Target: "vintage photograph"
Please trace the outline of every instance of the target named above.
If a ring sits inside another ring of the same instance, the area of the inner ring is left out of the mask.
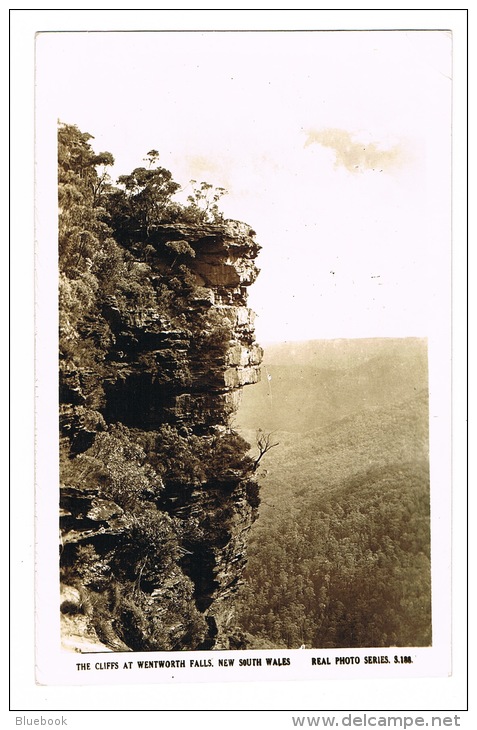
[[[55,182],[48,256],[57,260],[51,290],[57,292],[57,492],[50,482],[47,502],[59,508],[59,560],[47,568],[56,575],[58,647],[66,666],[83,680],[99,657],[111,670],[138,656],[151,669],[244,667],[256,671],[267,665],[316,677],[316,669],[422,674],[448,671],[448,566],[435,563],[433,539],[447,541],[448,461],[437,471],[432,459],[433,428],[443,426],[435,376],[450,352],[450,142],[452,34],[444,29],[322,32],[41,32],[36,40],[39,121]],[[170,681],[159,673],[147,681]]]

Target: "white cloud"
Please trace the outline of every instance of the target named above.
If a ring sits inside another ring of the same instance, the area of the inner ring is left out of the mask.
[[[230,192],[221,202],[227,216],[245,220],[253,226],[263,247],[259,262],[262,272],[251,292],[251,301],[259,312],[257,327],[260,338],[426,334],[431,314],[423,303],[438,298],[446,273],[434,259],[432,278],[428,275],[429,245],[443,249],[446,233],[434,220],[435,203],[440,198],[440,215],[450,201],[443,200],[436,173],[436,154],[446,163],[450,109],[447,69],[450,51],[447,35],[438,33],[373,32],[349,33],[104,33],[44,34],[39,45],[38,101],[51,120],[61,119],[95,135],[94,147],[114,153],[117,174],[127,173],[140,164],[149,148],[159,149],[162,164],[170,169],[177,181],[186,186],[191,177],[224,187]],[[379,289],[373,275],[382,276]]]

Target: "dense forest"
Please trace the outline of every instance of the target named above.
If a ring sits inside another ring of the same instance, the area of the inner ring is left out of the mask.
[[[427,373],[426,345],[422,340],[380,340],[334,341],[282,344],[265,351],[264,366],[270,378],[246,392],[239,418],[245,435],[251,436],[260,423],[273,428],[273,443],[278,444],[262,460],[260,517],[251,530],[249,564],[239,606],[239,620],[257,647],[309,647],[426,646],[431,644],[431,617]]]
[[[261,351],[255,342],[250,311],[246,306],[246,290],[257,274],[253,261],[259,251],[252,230],[244,224],[223,220],[217,204],[225,190],[192,180],[185,203],[176,202],[180,187],[159,163],[159,152],[150,150],[142,165],[113,183],[108,172],[114,161],[111,152],[95,153],[91,145],[93,137],[72,125],[60,124],[58,138],[59,361],[61,521],[61,612],[65,645],[76,650],[105,646],[117,650],[173,650],[241,646],[242,639],[229,620],[230,607],[246,558],[246,533],[255,516],[259,500],[248,443],[229,426],[241,386],[257,381]]]

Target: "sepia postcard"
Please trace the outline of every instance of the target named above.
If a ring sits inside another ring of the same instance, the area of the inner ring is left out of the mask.
[[[167,24],[116,29],[113,16],[110,28],[39,27],[35,37],[36,283],[36,472],[35,657],[38,686],[404,680],[450,677],[453,671],[451,541],[453,495],[451,438],[453,33],[450,27],[364,28],[172,28]]]

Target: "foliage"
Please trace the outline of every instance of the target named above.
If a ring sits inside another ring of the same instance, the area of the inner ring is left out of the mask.
[[[114,164],[114,157],[109,153],[94,154],[89,141],[93,137],[89,134],[80,132],[76,126],[60,125],[58,133],[58,182],[59,232],[58,238],[60,269],[71,278],[75,278],[91,267],[110,233],[106,220],[107,214],[104,207],[105,196],[109,188],[109,176],[105,168]],[[103,166],[103,171],[98,171],[98,166]],[[109,246],[113,245],[110,238]]]
[[[193,192],[187,198],[189,204],[185,209],[184,213],[185,219],[192,222],[219,223],[223,222],[223,216],[218,207],[218,202],[227,192],[223,187],[215,187],[211,184],[203,181],[199,185],[196,180],[191,180],[190,183],[193,187]]]
[[[124,509],[133,509],[146,501],[153,501],[157,499],[162,489],[162,483],[160,478],[146,459],[143,449],[130,438],[128,429],[121,425],[113,425],[108,432],[98,434],[91,448],[83,454],[78,455],[75,460],[77,477],[79,484],[94,486],[101,485],[99,495],[113,500]]]
[[[149,462],[160,475],[164,481],[170,485],[184,485],[197,486],[207,482],[205,452],[206,440],[179,427],[164,423],[157,431],[142,432],[137,434],[138,442],[143,446],[148,457]]]
[[[72,568],[63,568],[62,579],[66,584],[77,587],[81,597],[81,606],[75,609],[83,612],[101,641],[114,650],[123,650],[129,648],[135,651],[162,651],[186,649],[193,650],[201,644],[207,632],[206,620],[195,608],[193,598],[193,586],[190,580],[179,572],[173,577],[173,590],[165,590],[157,598],[139,588],[137,576],[131,580],[111,572],[108,561],[98,554],[92,545],[77,548],[77,560]]]
[[[115,541],[107,550],[96,550],[93,544],[78,545],[73,556],[65,560],[62,570],[62,581],[80,589],[84,610],[100,639],[113,648],[119,639],[134,650],[166,650],[176,648],[195,648],[204,638],[207,624],[193,603],[193,582],[179,569],[184,533],[183,524],[159,509],[156,504],[163,489],[162,481],[146,458],[145,452],[125,426],[117,425],[97,435],[92,447],[69,462],[69,469],[63,468],[63,474],[68,476],[68,483],[86,490],[96,490],[98,498],[112,500],[122,508]]]
[[[230,430],[212,436],[208,435],[203,436],[195,435],[186,429],[168,424],[164,424],[156,431],[137,433],[138,442],[143,446],[150,463],[161,477],[166,485],[179,485],[198,486],[217,481],[230,480],[231,476],[240,477],[246,476],[252,468],[252,461],[248,455],[249,444],[238,434]]]
[[[144,583],[154,586],[159,585],[161,580],[170,573],[180,556],[180,548],[172,518],[152,505],[143,505],[141,511],[135,510],[129,517],[126,528],[122,531],[120,544],[115,552],[114,561],[117,566],[117,574],[124,573],[128,579],[134,581],[135,592],[139,593],[142,589]]]
[[[242,627],[253,635],[274,640],[277,645],[292,648],[305,644],[311,647],[426,646],[430,644],[430,577],[427,486],[425,470],[417,471],[413,465],[401,465],[400,469],[369,472],[337,489],[333,493],[310,499],[291,519],[282,512],[275,515],[273,537],[262,531],[256,537],[248,572],[248,584],[242,597],[240,616]]]
[[[173,180],[171,172],[158,165],[159,153],[155,150],[151,150],[146,158],[149,163],[149,168],[141,167],[136,168],[129,174],[120,176],[117,181],[117,187],[109,190],[108,207],[116,239],[124,244],[129,245],[141,230],[148,237],[154,226],[160,224],[178,222],[193,224],[222,224],[224,219],[218,205],[220,199],[227,191],[204,181],[197,185],[195,180],[190,181],[193,186],[193,191],[187,198],[187,204],[184,205],[175,200],[175,195],[181,190],[181,186]]]
[[[177,219],[180,206],[172,200],[173,195],[180,189],[180,185],[173,180],[171,172],[160,166],[147,169],[143,167],[136,168],[128,175],[121,175],[117,182],[119,187],[114,192],[114,196],[111,201],[112,213],[115,230],[125,226],[130,232],[143,228],[148,235],[152,226],[159,223],[172,221]]]
[[[427,426],[427,393],[422,391],[391,405],[382,396],[379,408],[374,402],[367,409],[359,405],[355,414],[339,418],[327,427],[309,432],[278,432],[280,447],[267,454],[267,475],[263,476],[261,516],[251,531],[246,582],[239,606],[239,623],[252,638],[254,648],[262,641],[274,642],[275,646],[295,648],[304,644],[309,647],[426,646],[431,643],[430,519]],[[345,388],[330,388],[329,399],[339,415],[353,385],[350,381]],[[403,367],[401,393],[408,396],[408,373]],[[355,377],[369,381],[369,372],[360,367]],[[396,395],[401,391],[396,381],[394,388]],[[349,367],[345,376],[351,380]],[[395,368],[395,352],[391,364]]]
[[[194,250],[187,241],[183,240],[184,241],[169,241],[165,243],[165,247],[174,254],[174,260],[171,266],[171,268],[173,267],[178,258],[184,256],[194,258],[196,254]]]
[[[252,461],[248,454],[249,444],[240,435],[233,431],[226,431],[226,433],[215,436],[210,443],[210,452],[207,461],[207,473],[209,481],[228,481],[232,475],[238,476],[241,478],[248,475],[253,469]]]
[[[102,316],[101,308],[104,297],[116,289],[125,266],[123,252],[112,237],[105,206],[110,183],[106,168],[115,162],[110,153],[95,154],[90,144],[91,134],[80,132],[76,126],[61,124],[58,131],[58,199],[59,209],[58,232],[59,270],[59,332],[60,392],[71,393],[87,408],[98,409],[102,406],[103,393],[100,385],[88,392],[85,380],[79,373],[94,372],[100,377],[105,375],[104,361],[113,336],[108,323]],[[72,384],[72,374],[76,380]]]
[[[176,222],[191,224],[221,224],[223,220],[216,204],[225,191],[203,182],[182,206],[174,199],[180,187],[169,171],[159,165],[159,151],[151,149],[145,157],[146,167],[137,167],[113,184],[107,171],[115,162],[110,152],[94,153],[91,135],[64,123],[58,129],[58,194],[60,423],[61,427],[60,474],[62,483],[68,486],[67,499],[76,500],[80,515],[66,513],[67,532],[76,518],[79,526],[72,539],[65,542],[61,563],[62,581],[80,590],[83,612],[101,640],[115,650],[162,650],[198,648],[208,633],[208,626],[196,603],[196,587],[184,565],[188,545],[200,546],[223,529],[234,514],[223,495],[248,475],[251,465],[246,442],[231,431],[194,433],[193,428],[164,423],[153,432],[129,428],[122,424],[121,409],[114,411],[116,401],[138,402],[135,387],[145,374],[159,395],[190,384],[189,359],[222,358],[231,337],[231,323],[193,298],[198,279],[190,269],[197,252],[188,240],[156,240],[153,227]],[[175,516],[175,504],[183,504],[192,490],[211,490],[210,508],[202,520]],[[259,499],[250,485],[250,503]],[[139,335],[147,342],[146,347],[137,347]]]

